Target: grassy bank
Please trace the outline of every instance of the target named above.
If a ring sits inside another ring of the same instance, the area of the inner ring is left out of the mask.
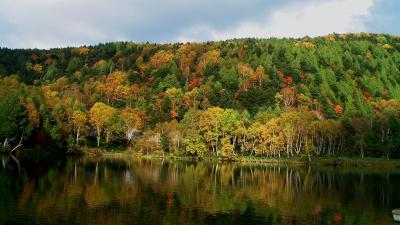
[[[310,162],[308,158],[297,157],[287,158],[284,157],[279,159],[276,158],[260,157],[243,156],[238,158],[238,161],[242,162],[253,163],[268,163],[287,164],[318,165],[338,167],[365,167],[388,168],[400,168],[400,159],[396,159],[376,158],[372,158],[348,157],[344,156],[340,157],[312,157]]]
[[[153,159],[164,159],[180,161],[202,161],[215,162],[228,161],[247,164],[268,164],[291,165],[313,165],[339,167],[353,167],[382,168],[400,168],[400,159],[373,158],[347,157],[312,157],[310,162],[307,157],[297,157],[285,158],[287,157],[278,158],[247,156],[237,156],[236,158],[229,160],[225,160],[219,157],[208,155],[201,158],[167,153],[163,154],[159,152],[151,154],[143,154],[139,152],[131,150],[121,151],[105,151],[97,148],[93,149],[86,148],[81,150],[87,155],[110,158],[130,158]]]

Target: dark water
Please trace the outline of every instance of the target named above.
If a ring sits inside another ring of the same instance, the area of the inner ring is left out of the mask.
[[[375,170],[273,166],[264,165],[252,166],[237,164],[221,164],[202,162],[197,163],[126,159],[122,160],[96,159],[68,159],[63,161],[50,163],[37,160],[21,160],[21,170],[11,158],[1,156],[0,175],[0,224],[132,224],[264,224],[341,224],[378,225],[393,224],[390,210],[400,206],[400,173],[396,170]]]

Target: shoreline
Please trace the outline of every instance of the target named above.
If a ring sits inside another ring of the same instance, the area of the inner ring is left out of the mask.
[[[287,165],[296,166],[304,166],[308,165],[336,167],[341,168],[367,168],[400,169],[400,159],[392,159],[369,157],[362,158],[358,157],[336,156],[338,157],[312,157],[310,162],[307,157],[296,157],[288,158],[284,157],[280,158],[260,157],[252,156],[238,156],[232,160],[225,160],[220,157],[214,156],[206,156],[201,158],[197,157],[177,155],[171,153],[161,154],[143,154],[130,150],[125,151],[117,151],[113,152],[107,151],[97,152],[89,151],[81,151],[87,156],[106,158],[124,159],[128,158],[145,159],[152,160],[150,159],[196,162],[223,162],[230,163],[253,164]]]

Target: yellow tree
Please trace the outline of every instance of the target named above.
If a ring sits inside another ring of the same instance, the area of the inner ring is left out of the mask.
[[[219,116],[225,111],[221,108],[217,107],[212,107],[201,113],[199,120],[199,126],[202,134],[207,144],[211,147],[214,154],[219,155],[218,147],[219,137],[221,133],[221,126],[219,118]]]
[[[225,141],[228,140],[230,141],[234,134],[234,131],[238,128],[240,120],[239,115],[237,111],[232,109],[224,109],[217,107],[209,108],[200,115],[199,123],[200,129],[202,133],[205,140],[213,150],[214,154],[218,155],[220,154],[219,143],[221,139],[225,138]]]
[[[117,101],[121,99],[121,97],[125,97],[127,96],[129,91],[129,87],[124,85],[127,80],[127,74],[123,72],[117,71],[110,74],[106,77],[105,82],[104,84],[98,86],[98,91],[102,92],[106,97],[108,103],[112,105],[115,101]]]
[[[224,110],[221,114],[217,115],[219,117],[217,117],[219,121],[220,125],[221,135],[223,137],[228,137],[229,139],[234,135],[234,131],[239,127],[240,121],[240,116],[238,112],[236,110],[232,109],[224,109]]]
[[[27,98],[29,99],[26,99],[25,108],[26,108],[27,116],[29,120],[29,121],[33,126],[34,127],[38,127],[40,123],[40,117],[36,107],[31,98]]]
[[[138,116],[139,112],[135,109],[129,108],[123,108],[121,112],[121,117],[124,123],[125,136],[130,147],[131,147],[134,134],[137,130],[139,130],[143,128],[143,122],[139,115]]]
[[[282,104],[285,110],[291,109],[292,108],[296,106],[297,94],[297,90],[293,87],[284,87],[280,92],[276,94],[275,98],[276,102],[278,105]]]
[[[118,134],[123,132],[123,121],[121,117],[120,116],[119,110],[112,107],[110,107],[111,115],[106,121],[104,129],[105,133],[106,143],[109,143],[112,138],[115,135],[113,134]]]
[[[288,157],[293,155],[293,150],[295,150],[296,154],[299,154],[302,148],[305,135],[305,131],[308,125],[309,121],[309,117],[303,113],[292,111],[294,112],[285,112],[281,115],[282,125],[282,130],[284,134],[286,145],[286,152]]]
[[[179,66],[182,74],[184,76],[186,80],[186,84],[188,84],[189,78],[191,74],[191,72],[190,68],[193,63],[195,58],[196,58],[197,53],[193,49],[192,45],[190,44],[182,44],[177,51],[176,56],[179,62]]]
[[[234,147],[231,142],[229,138],[230,137],[225,137],[221,139],[221,146],[222,144],[221,151],[221,155],[222,157],[227,159],[231,159],[235,157]]]
[[[264,133],[263,134],[269,149],[269,154],[270,154],[275,157],[277,154],[280,158],[280,154],[283,148],[282,140],[282,136],[283,136],[280,118],[270,118],[265,125]]]
[[[182,103],[183,93],[182,89],[173,87],[173,88],[168,89],[165,94],[168,99],[169,99],[171,106],[171,115],[175,115],[176,116],[178,115],[178,111],[181,104]]]
[[[219,63],[220,54],[221,54],[219,50],[211,50],[209,51],[208,51],[201,56],[200,57],[196,68],[196,72],[199,74],[203,74],[204,71],[207,66],[215,65]]]
[[[182,132],[182,128],[178,122],[179,121],[173,120],[168,125],[169,130],[169,134],[172,146],[175,151],[176,152],[180,150],[181,144],[183,137]]]
[[[240,150],[241,152],[245,152],[246,148],[244,147],[247,145],[248,135],[248,131],[246,127],[244,126],[239,126],[235,131],[235,137],[234,141],[240,146]]]
[[[134,102],[138,100],[138,94],[140,90],[140,88],[138,84],[134,84],[130,87],[129,91],[128,91],[126,96],[127,102],[128,107],[130,107],[132,106]]]
[[[79,144],[79,140],[81,133],[82,132],[87,129],[87,118],[86,113],[83,112],[79,110],[74,110],[72,114],[72,118],[71,121],[76,137],[76,142],[77,146]]]
[[[42,65],[38,64],[35,64],[32,69],[32,71],[38,74],[42,73],[42,68],[43,70]]]
[[[261,87],[264,80],[268,82],[270,81],[270,79],[266,73],[265,74],[265,70],[263,66],[261,65],[259,65],[256,69],[254,73],[253,82],[254,84],[254,81],[257,81],[259,86]]]
[[[250,141],[248,142],[249,144],[246,149],[250,149],[250,155],[254,154],[252,153],[258,154],[262,153],[262,130],[263,126],[262,124],[258,122],[255,122],[251,124],[251,125],[248,129],[248,134]]]
[[[167,123],[164,123],[164,131],[166,134],[167,135],[170,149],[175,151],[175,152],[179,150],[181,145],[182,139],[181,125],[179,124],[177,120],[173,120]]]
[[[117,88],[115,90],[115,100],[128,100],[128,104],[130,104],[129,97],[130,90],[129,86],[125,85],[119,85],[121,86],[117,86]]]
[[[254,78],[254,71],[248,63],[243,62],[239,62],[237,66],[237,69],[238,73],[242,78],[243,79],[247,80],[252,78],[253,76]]]
[[[97,80],[96,80],[92,77],[91,77],[83,84],[82,93],[83,96],[82,101],[87,106],[93,105],[100,97],[101,93],[101,89],[98,87],[103,85]]]
[[[208,150],[207,147],[202,138],[201,135],[195,132],[191,132],[186,136],[184,140],[185,144],[185,148],[186,152],[193,155],[197,155],[198,157],[202,157],[207,151]]]
[[[115,112],[115,109],[100,102],[96,102],[91,108],[89,113],[89,117],[91,124],[95,127],[97,135],[97,147],[98,145],[99,147],[100,143],[101,134],[104,128],[106,123],[111,117]]]
[[[171,64],[173,60],[173,54],[164,50],[161,50],[159,51],[151,57],[149,64],[151,68],[156,69],[160,68],[161,67],[167,66]]]
[[[80,55],[85,55],[85,56],[89,54],[90,50],[89,48],[85,47],[81,47],[79,48],[73,48],[71,51],[72,53]]]
[[[199,88],[196,87],[190,91],[186,92],[183,97],[183,101],[185,108],[189,110],[190,109],[198,109],[198,108],[200,104],[200,93]]]
[[[301,112],[296,112],[296,117],[294,118],[298,119],[294,121],[295,130],[296,134],[295,143],[295,152],[298,156],[303,149],[305,140],[307,139],[308,135],[308,129],[312,120],[311,114],[305,112],[299,113]],[[310,145],[309,148],[311,148]]]

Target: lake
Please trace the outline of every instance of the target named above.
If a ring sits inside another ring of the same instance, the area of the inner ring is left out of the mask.
[[[71,158],[43,161],[33,158],[20,160],[20,170],[12,158],[0,155],[0,224],[92,224],[96,225],[109,224],[183,224],[266,224],[275,225],[342,224],[377,225],[394,224],[390,212],[393,208],[400,207],[400,170],[390,170],[324,167],[261,165],[247,165],[236,163],[191,162],[133,159]]]

